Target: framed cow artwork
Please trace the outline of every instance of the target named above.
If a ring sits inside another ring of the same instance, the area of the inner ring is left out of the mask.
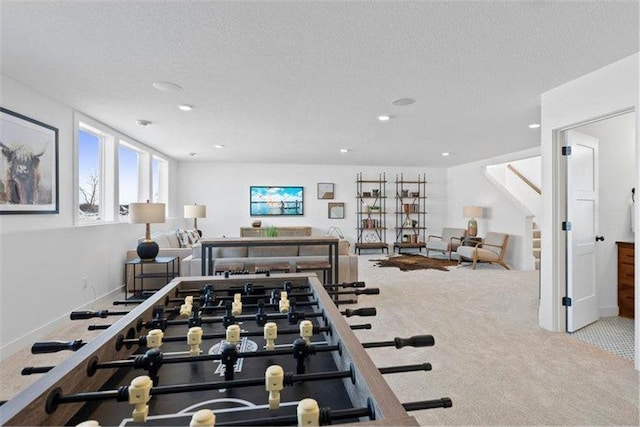
[[[59,214],[58,141],[58,129],[0,106],[0,214]]]

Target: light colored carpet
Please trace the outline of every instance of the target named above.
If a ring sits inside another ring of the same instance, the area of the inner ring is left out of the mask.
[[[360,297],[359,306],[376,305],[379,315],[370,319],[375,329],[356,332],[362,341],[384,340],[392,337],[429,333],[434,335],[436,344],[433,348],[391,350],[387,349],[370,349],[369,353],[378,366],[426,362],[433,363],[433,372],[388,375],[384,377],[402,402],[450,396],[453,400],[453,408],[412,412],[422,425],[639,425],[639,372],[634,370],[633,363],[594,346],[574,339],[567,334],[550,332],[537,327],[538,272],[507,271],[498,266],[481,265],[474,271],[468,265],[446,272],[427,270],[403,272],[396,269],[374,267],[370,260],[376,256],[360,255],[359,275],[368,285],[382,288],[379,297]]]
[[[379,367],[426,362],[432,363],[434,371],[386,375],[386,380],[402,402],[448,397],[453,399],[453,408],[411,412],[422,425],[639,425],[639,374],[630,362],[594,346],[575,339],[564,333],[554,333],[537,328],[538,272],[507,271],[490,265],[480,265],[476,271],[465,265],[447,272],[432,270],[402,272],[397,269],[376,267],[368,260],[382,257],[365,253],[359,256],[360,277],[369,287],[381,287],[381,296],[360,296],[358,307],[375,306],[379,315],[372,318],[348,318],[349,323],[373,323],[374,329],[355,331],[362,341],[374,341],[427,333],[435,335],[436,347],[395,349],[381,348],[367,350]],[[40,376],[23,377],[18,374],[23,366],[57,364],[70,353],[33,356],[24,350],[3,362],[0,379],[0,399],[7,399]],[[65,339],[90,338],[99,332],[88,332],[75,321],[49,338]],[[109,319],[94,319],[91,323],[110,323]]]

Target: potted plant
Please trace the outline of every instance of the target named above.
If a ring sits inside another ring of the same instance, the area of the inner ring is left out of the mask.
[[[277,237],[278,235],[278,231],[276,227],[274,226],[269,226],[266,230],[266,236],[269,237]]]

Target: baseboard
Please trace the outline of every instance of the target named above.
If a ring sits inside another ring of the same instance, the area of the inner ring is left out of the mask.
[[[609,317],[618,316],[619,314],[619,307],[617,306],[609,306],[607,307],[599,307],[599,311],[600,317]]]
[[[53,320],[37,329],[14,340],[0,347],[0,361],[2,361],[19,351],[29,347],[35,342],[41,339],[70,321],[68,313]],[[98,307],[110,306],[115,298],[117,299],[116,295],[120,298],[124,292],[124,287],[121,286],[89,302],[78,307],[71,311],[88,310],[94,310]]]

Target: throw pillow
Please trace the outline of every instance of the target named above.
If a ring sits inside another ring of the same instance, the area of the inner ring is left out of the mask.
[[[192,246],[192,242],[191,242],[189,230],[180,229],[176,229],[176,234],[179,240],[181,249],[182,248],[191,248]]]

